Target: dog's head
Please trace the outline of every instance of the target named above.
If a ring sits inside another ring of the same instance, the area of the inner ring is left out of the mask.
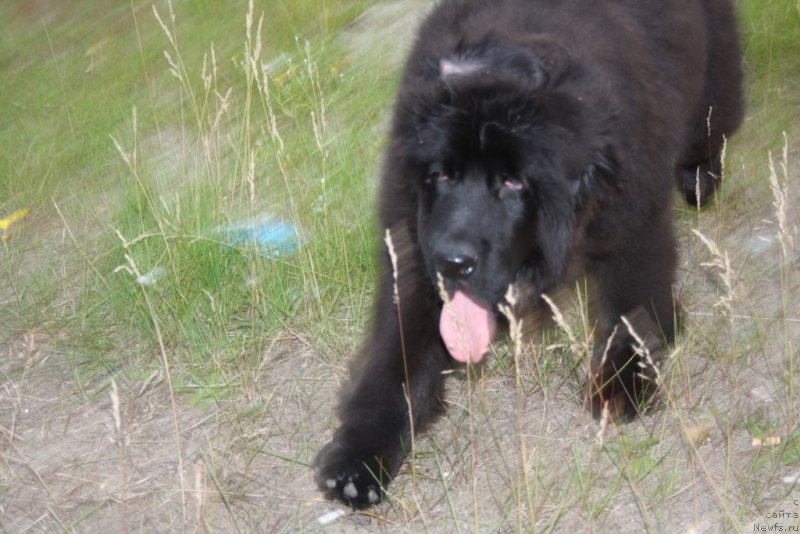
[[[577,223],[589,203],[595,181],[612,172],[613,162],[605,145],[598,139],[586,104],[570,88],[569,78],[577,74],[533,54],[529,51],[490,44],[438,61],[437,76],[421,91],[407,93],[399,110],[402,139],[407,153],[407,174],[413,178],[418,201],[417,237],[431,281],[436,285],[440,275],[449,298],[462,301],[468,310],[495,310],[511,284],[523,282],[539,293],[550,290],[562,277],[576,236]]]

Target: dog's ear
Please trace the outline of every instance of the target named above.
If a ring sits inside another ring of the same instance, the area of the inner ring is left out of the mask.
[[[609,145],[598,151],[590,168],[593,175],[593,179],[598,180],[609,180],[614,178],[618,172],[620,163],[617,151],[614,147]]]
[[[618,174],[620,161],[613,146],[608,145],[602,149],[596,151],[589,166],[585,169],[579,180],[574,185],[574,193],[584,192],[601,187],[611,185],[616,182],[615,178]]]

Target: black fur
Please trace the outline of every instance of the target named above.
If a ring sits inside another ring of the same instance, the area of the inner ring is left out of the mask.
[[[344,391],[339,413],[343,424],[315,459],[316,481],[327,496],[361,508],[378,501],[410,448],[411,428],[420,433],[442,410],[443,374],[452,361],[437,330],[442,306],[435,273],[442,272],[447,292],[459,289],[496,310],[510,284],[528,288],[526,295],[533,300],[586,272],[599,287],[595,349],[586,386],[587,405],[596,417],[607,403],[612,416],[631,415],[652,392],[652,366],[674,334],[676,313],[671,292],[677,256],[672,229],[672,191],[676,180],[690,204],[705,204],[717,188],[723,137],[731,135],[742,118],[740,50],[730,1],[724,0],[445,0],[425,21],[408,60],[394,111],[394,121],[385,158],[379,213],[381,228],[390,230],[399,263],[397,299],[389,255],[383,253],[373,329]],[[654,362],[649,362],[633,349],[642,338]]]

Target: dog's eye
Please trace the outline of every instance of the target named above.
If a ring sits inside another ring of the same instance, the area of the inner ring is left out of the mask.
[[[524,181],[512,174],[504,172],[500,172],[495,175],[496,182],[502,184],[502,188],[505,190],[517,192],[522,191],[526,188]]]
[[[429,170],[428,174],[425,179],[425,183],[430,185],[438,182],[442,182],[450,180],[450,176],[446,173],[442,167],[438,165],[433,165]]]
[[[525,184],[521,180],[509,177],[503,177],[503,188],[514,191],[521,191],[525,189]]]

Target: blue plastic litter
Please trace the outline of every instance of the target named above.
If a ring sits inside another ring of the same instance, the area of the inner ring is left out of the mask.
[[[271,258],[276,258],[294,253],[300,246],[301,242],[297,227],[292,224],[270,216],[266,216],[233,224],[223,229],[224,240],[229,246],[239,248],[253,248],[260,255]]]

